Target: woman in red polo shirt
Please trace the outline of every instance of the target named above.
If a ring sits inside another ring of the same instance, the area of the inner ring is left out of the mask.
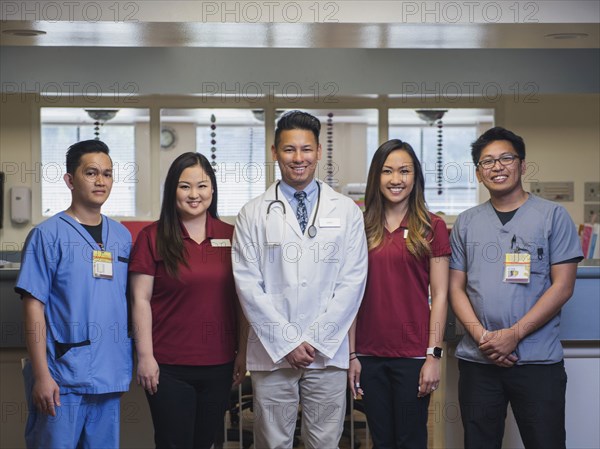
[[[133,322],[138,360],[137,381],[146,391],[155,430],[155,443],[158,448],[210,448],[221,425],[232,385],[241,382],[245,373],[245,342],[237,336],[245,335],[238,323],[245,322],[238,305],[231,265],[231,241],[234,227],[219,220],[217,213],[217,186],[214,172],[208,160],[201,154],[188,152],[177,157],[170,166],[164,185],[164,195],[159,220],[143,229],[137,238],[130,259]]]
[[[429,395],[439,386],[441,346],[446,318],[450,247],[446,225],[442,219],[427,210],[424,195],[424,178],[421,166],[411,146],[400,140],[390,140],[380,146],[373,157],[368,176],[365,201],[365,226],[369,250],[369,269],[366,290],[358,315],[350,331],[350,354],[349,383],[353,394],[364,394],[363,401],[375,448],[427,448],[427,424]],[[431,308],[428,302],[431,288]]]

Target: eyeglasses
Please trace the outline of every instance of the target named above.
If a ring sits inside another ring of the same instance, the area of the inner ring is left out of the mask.
[[[515,155],[504,155],[499,158],[493,159],[495,158],[490,158],[479,161],[477,165],[483,169],[490,169],[495,166],[496,162],[500,162],[501,166],[508,166],[512,164],[516,159],[521,159]]]

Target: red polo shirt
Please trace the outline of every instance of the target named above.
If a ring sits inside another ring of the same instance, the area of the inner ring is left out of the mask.
[[[153,321],[152,328],[154,356],[158,363],[180,365],[213,365],[227,363],[234,359],[237,345],[236,312],[236,297],[231,261],[231,247],[213,247],[211,239],[226,239],[231,242],[234,227],[214,218],[207,214],[206,227],[206,238],[200,245],[190,238],[184,226],[181,226],[184,248],[187,252],[188,267],[179,265],[179,278],[174,278],[167,273],[164,265],[156,250],[157,221],[142,230],[138,236],[130,257],[129,271],[154,276],[154,283],[151,304]]]
[[[431,256],[417,258],[408,251],[404,234],[407,229],[407,219],[405,218],[398,229],[391,233],[385,230],[384,240],[380,246],[370,251],[368,257],[369,268],[365,294],[357,317],[356,340],[356,351],[360,354],[384,357],[425,357],[428,344],[430,309],[428,300],[429,296],[429,280],[430,257],[448,256],[451,252],[446,224],[436,215],[430,214],[432,226]]]

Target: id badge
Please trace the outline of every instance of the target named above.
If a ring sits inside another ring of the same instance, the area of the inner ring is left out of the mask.
[[[113,275],[112,256],[111,252],[105,251],[99,251],[95,250],[97,251],[93,251],[93,275],[95,278],[112,279]]]
[[[337,228],[341,227],[341,222],[340,218],[336,217],[322,217],[324,218],[319,218],[319,227],[322,228]]]
[[[503,281],[509,283],[529,283],[530,277],[531,258],[530,253],[508,253],[505,255],[504,274]]]
[[[230,239],[211,239],[210,242],[212,247],[232,247]]]

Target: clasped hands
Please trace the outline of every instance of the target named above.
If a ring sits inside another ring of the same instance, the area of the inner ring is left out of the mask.
[[[288,362],[293,369],[300,369],[308,367],[314,360],[315,356],[315,350],[313,346],[306,342],[303,342],[297,347],[285,356],[286,361]]]
[[[491,361],[498,366],[503,367],[511,367],[517,362],[518,357],[513,353],[518,343],[518,337],[516,331],[510,328],[506,328],[494,331],[489,331],[485,330],[479,341],[479,350]]]

